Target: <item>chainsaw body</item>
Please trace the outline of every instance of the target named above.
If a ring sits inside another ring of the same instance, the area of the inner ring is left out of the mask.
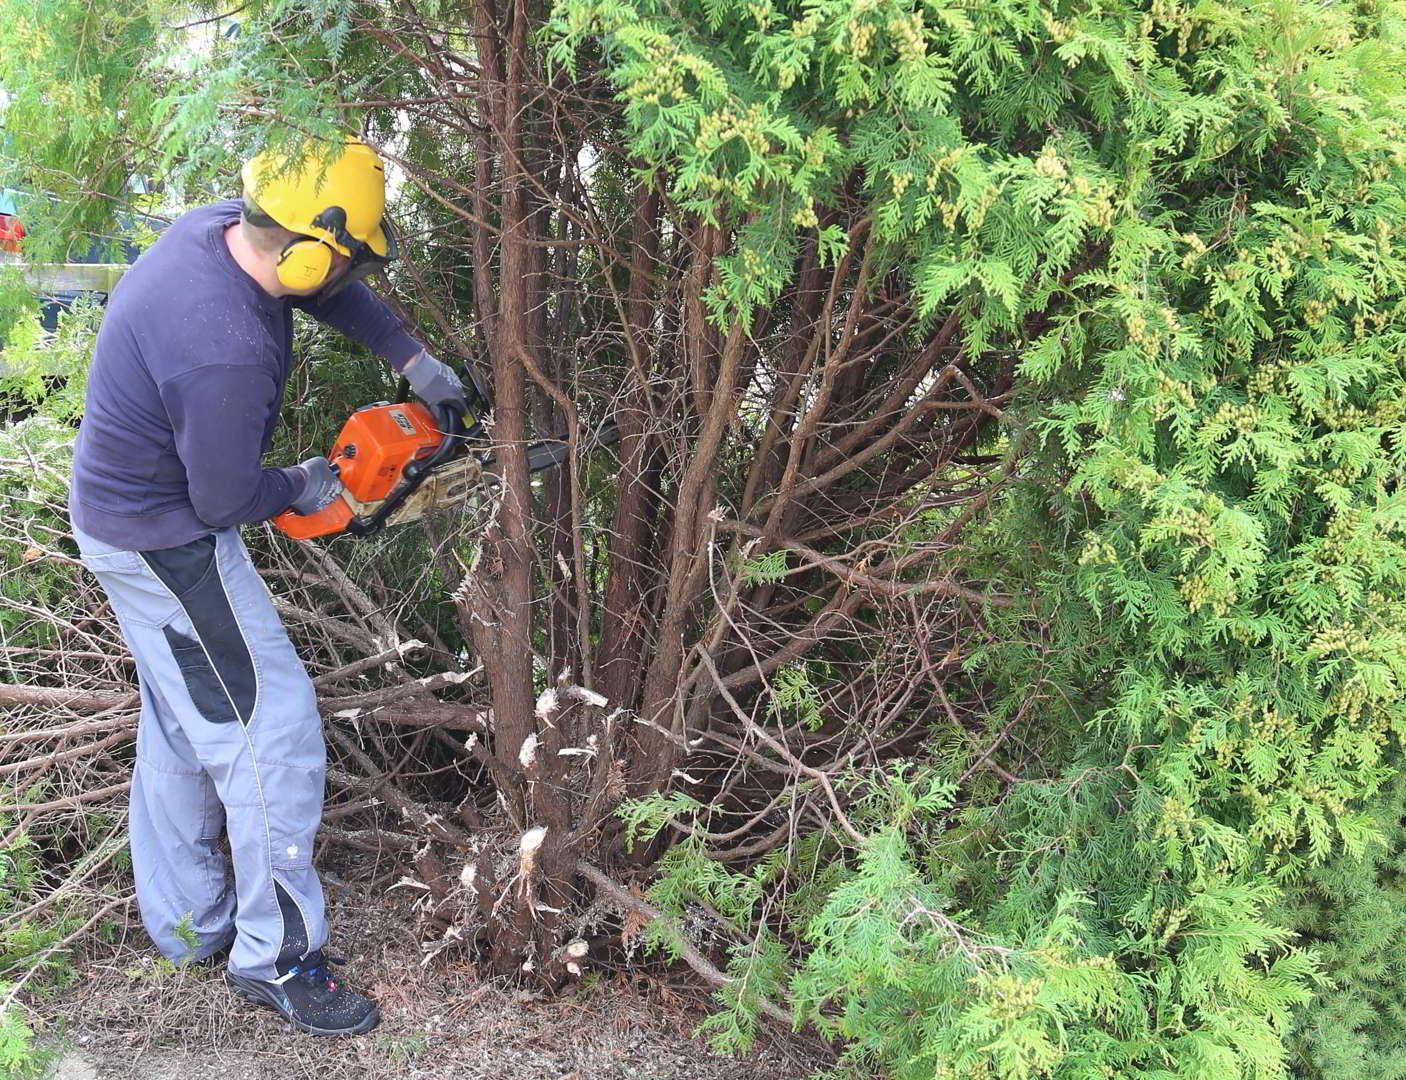
[[[272,519],[275,526],[294,539],[306,539],[346,532],[360,535],[372,532],[386,524],[397,524],[420,517],[430,509],[466,501],[481,469],[478,460],[468,453],[467,433],[454,410],[446,409],[437,417],[421,402],[370,405],[354,413],[345,424],[328,459],[337,470],[344,491],[325,508],[307,516],[288,510]]]
[[[357,536],[371,535],[383,526],[410,522],[433,510],[467,503],[481,487],[494,491],[501,483],[499,458],[486,446],[480,417],[491,407],[488,395],[468,369],[465,383],[471,385],[469,426],[459,411],[447,405],[433,411],[420,402],[379,403],[357,410],[344,425],[328,458],[343,486],[343,492],[322,510],[304,516],[289,509],[273,518],[273,525],[289,536],[299,540],[345,533]],[[535,473],[561,465],[567,459],[568,443],[565,439],[543,439],[526,446],[528,473]],[[610,422],[581,435],[581,450],[612,444],[620,438],[617,426]]]

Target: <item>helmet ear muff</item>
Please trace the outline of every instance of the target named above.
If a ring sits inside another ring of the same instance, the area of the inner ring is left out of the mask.
[[[293,240],[285,247],[280,255],[276,269],[278,279],[284,287],[294,290],[302,290],[320,287],[328,278],[333,262],[333,249],[321,240],[303,237]]]

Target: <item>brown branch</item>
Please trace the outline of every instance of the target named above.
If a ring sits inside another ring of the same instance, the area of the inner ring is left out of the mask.
[[[131,781],[126,781],[121,783],[41,803],[0,804],[0,813],[12,813],[18,811],[29,811],[33,812],[71,809],[129,791],[131,787]]]
[[[65,708],[77,711],[91,711],[134,708],[139,702],[139,694],[102,691],[80,691],[59,687],[41,687],[24,684],[0,683],[0,705],[31,705],[52,708]],[[0,735],[0,742],[16,738],[27,739],[43,734],[46,738],[51,733],[39,731],[7,734]]]
[[[852,825],[842,809],[827,772],[806,765],[793,755],[786,746],[767,732],[743,709],[726,687],[711,657],[705,651],[700,651],[699,658],[712,677],[717,690],[734,714],[749,732],[777,753],[796,771],[817,780],[826,794],[838,822],[856,844],[863,846],[867,838]]]
[[[594,866],[584,861],[578,861],[575,868],[599,890],[609,896],[614,902],[652,922],[665,917],[662,912],[614,881]],[[679,934],[675,943],[680,955],[693,970],[716,986],[725,986],[733,981],[690,944],[683,935]],[[795,1030],[796,1022],[792,1012],[763,998],[758,1004],[761,1012]]]

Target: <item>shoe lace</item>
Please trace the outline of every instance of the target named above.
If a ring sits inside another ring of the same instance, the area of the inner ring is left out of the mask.
[[[339,987],[331,967],[346,962],[341,958],[327,955],[321,950],[316,950],[302,959],[299,964],[290,969],[290,974],[295,976],[311,990],[327,994],[335,993]]]

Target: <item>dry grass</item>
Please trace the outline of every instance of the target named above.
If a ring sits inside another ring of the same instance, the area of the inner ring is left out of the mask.
[[[135,927],[115,945],[92,944],[78,963],[80,983],[52,999],[31,1001],[51,1040],[71,1051],[67,1075],[103,1078],[257,1080],[277,1077],[460,1080],[803,1080],[826,1063],[824,1047],[773,1027],[753,1054],[740,1060],[715,1056],[690,1035],[706,1014],[707,991],[688,973],[598,975],[554,1000],[483,981],[463,958],[420,968],[418,939],[403,901],[371,895],[362,885],[328,886],[329,915],[334,931],[329,950],[347,958],[345,974],[379,1000],[383,1024],[367,1037],[319,1040],[294,1032],[272,1013],[237,1002],[226,990],[219,969],[163,970],[141,931]]]

